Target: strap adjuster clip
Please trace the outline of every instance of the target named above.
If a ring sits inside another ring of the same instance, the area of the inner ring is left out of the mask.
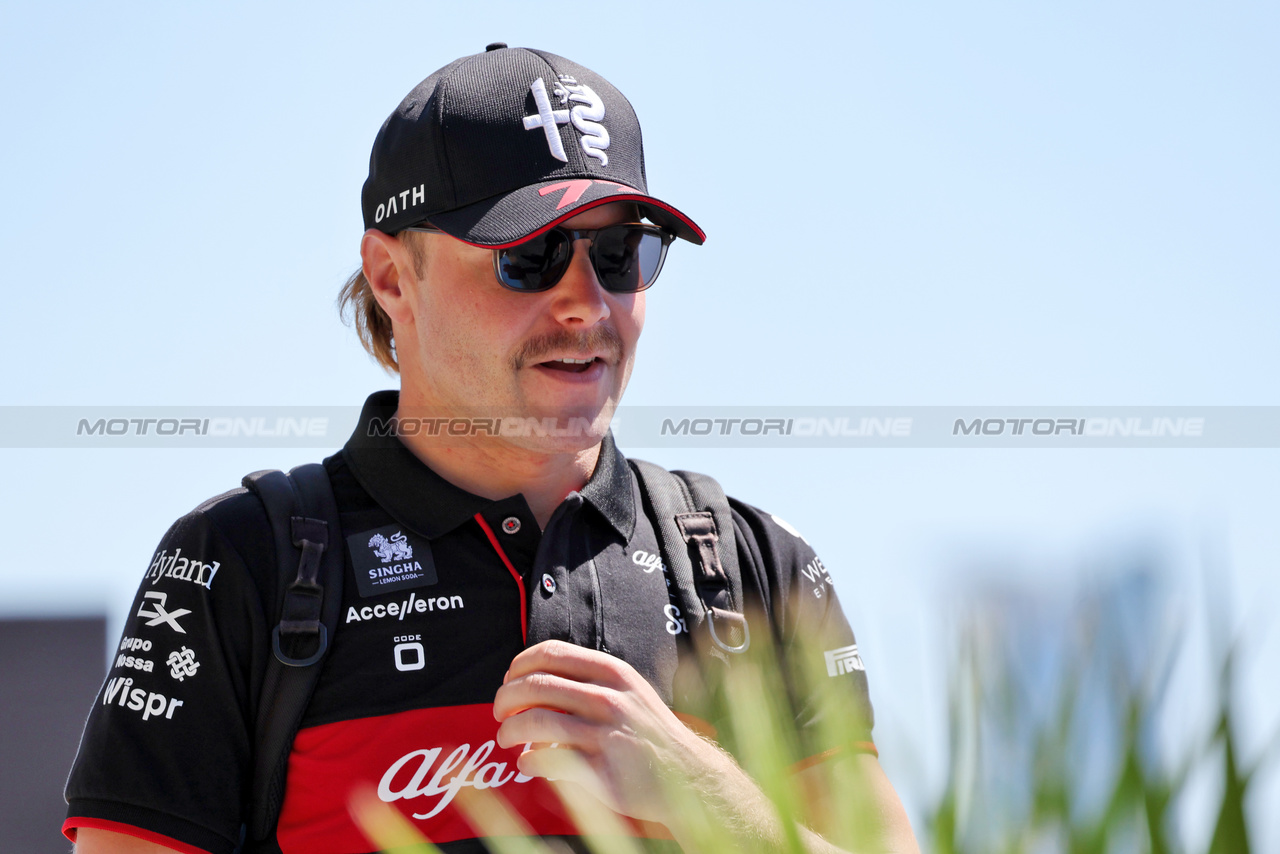
[[[309,666],[319,661],[327,649],[328,642],[327,629],[323,623],[317,622],[319,633],[319,640],[317,650],[311,656],[301,659],[288,656],[282,651],[280,640],[281,626],[277,624],[272,633],[272,644],[275,657],[285,665],[295,667],[304,667]]]

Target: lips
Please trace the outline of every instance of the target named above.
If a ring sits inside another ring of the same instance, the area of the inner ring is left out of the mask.
[[[515,371],[530,366],[565,372],[582,372],[592,367],[590,363],[583,364],[583,360],[617,364],[624,350],[624,343],[618,331],[611,325],[598,325],[589,331],[574,331],[564,328],[531,337],[512,355],[511,364]]]
[[[554,359],[538,363],[539,367],[571,373],[582,373],[588,370],[598,360],[598,356],[584,359],[567,358]]]

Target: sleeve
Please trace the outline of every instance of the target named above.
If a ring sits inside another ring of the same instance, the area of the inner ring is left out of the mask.
[[[874,719],[866,672],[853,631],[844,613],[831,577],[822,561],[799,532],[783,519],[731,498],[744,584],[749,597],[753,592],[762,599],[772,621],[782,675],[787,688],[799,738],[802,759],[796,770],[835,754],[848,751],[878,754],[872,738]]]
[[[260,686],[267,639],[260,595],[240,550],[256,536],[274,561],[269,525],[258,499],[242,491],[217,498],[176,522],[165,535],[146,568],[118,644],[112,649],[106,678],[90,712],[65,790],[69,808],[63,831],[72,841],[81,826],[114,830],[184,851],[230,854],[239,842],[244,785],[249,778],[254,698]],[[222,532],[236,530],[240,548]]]

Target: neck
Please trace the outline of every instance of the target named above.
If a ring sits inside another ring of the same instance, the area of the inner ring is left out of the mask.
[[[540,527],[545,528],[556,508],[570,492],[581,489],[590,477],[599,458],[601,443],[578,451],[547,452],[516,446],[500,438],[487,436],[459,438],[445,444],[424,435],[400,436],[401,441],[414,455],[447,481],[481,497],[496,500],[519,494],[523,495]]]

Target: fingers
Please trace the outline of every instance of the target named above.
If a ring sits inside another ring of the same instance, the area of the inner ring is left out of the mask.
[[[635,671],[628,664],[606,653],[559,641],[552,640],[540,643],[523,651],[514,658],[508,670],[505,682],[536,672],[543,672],[558,675],[575,681],[622,687]]]
[[[606,788],[602,779],[576,751],[561,746],[554,748],[539,748],[527,750],[521,754],[517,761],[517,766],[521,773],[531,777],[539,777],[551,780],[575,783],[591,790],[600,791]]]
[[[613,689],[573,680],[543,672],[536,672],[511,679],[498,690],[495,696],[493,713],[496,720],[501,721],[528,709],[550,709],[596,721],[606,721],[617,704],[616,693]]]
[[[498,729],[496,739],[498,745],[504,749],[526,744],[537,745],[556,744],[595,752],[598,748],[594,727],[573,716],[546,709],[535,709],[524,711],[507,718]]]

